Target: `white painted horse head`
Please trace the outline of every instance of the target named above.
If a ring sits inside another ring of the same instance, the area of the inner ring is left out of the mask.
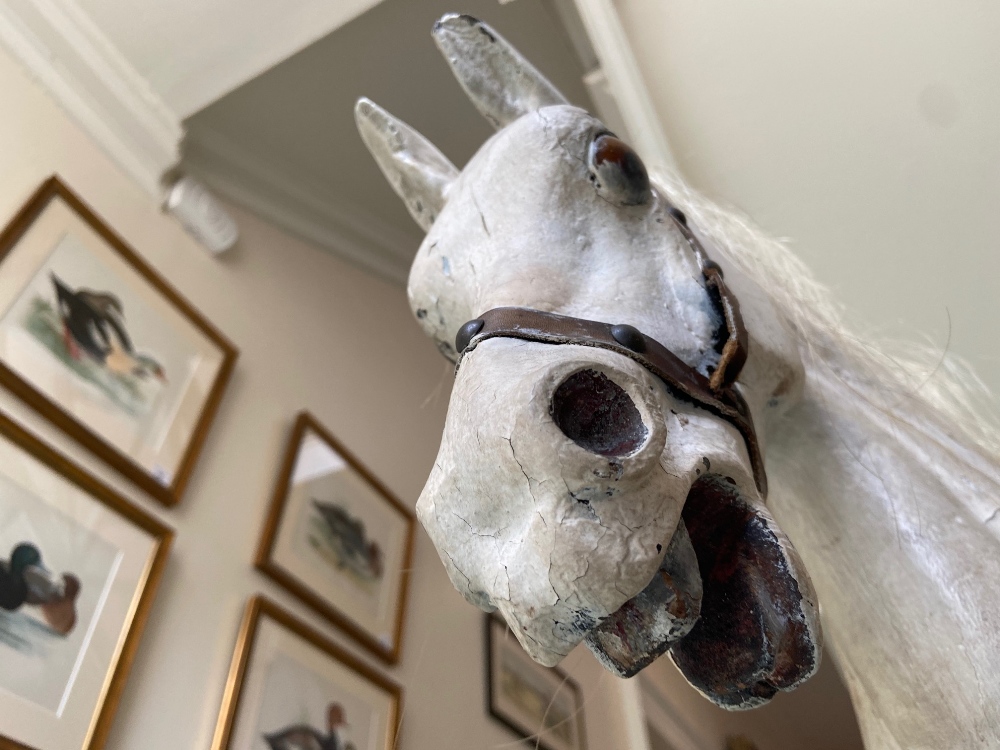
[[[797,400],[804,373],[789,326],[761,290],[713,248],[703,249],[697,231],[649,179],[639,157],[590,114],[570,104],[490,27],[468,16],[448,15],[435,25],[434,36],[468,96],[498,131],[460,172],[422,136],[366,99],[357,103],[357,121],[364,141],[426,235],[413,264],[407,291],[416,319],[445,355],[459,365],[440,451],[416,509],[456,587],[469,601],[488,611],[499,610],[529,655],[552,666],[583,640],[610,670],[629,677],[667,651],[696,688],[727,709],[756,706],[804,681],[819,666],[821,637],[813,588],[796,553],[765,507],[764,453],[770,424]]]

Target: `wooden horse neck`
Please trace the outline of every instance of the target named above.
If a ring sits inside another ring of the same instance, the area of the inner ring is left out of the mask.
[[[995,463],[950,436],[930,418],[908,413],[904,399],[889,404],[877,391],[864,392],[843,382],[829,369],[813,367],[808,376],[803,402],[790,413],[786,425],[776,428],[767,457],[772,489],[768,504],[802,556],[817,589],[827,640],[846,680],[869,748],[1000,747],[1000,533],[1000,471]]]

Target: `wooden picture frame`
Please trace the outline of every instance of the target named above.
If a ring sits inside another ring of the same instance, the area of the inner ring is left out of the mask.
[[[0,609],[0,651],[5,650],[5,671],[0,677],[0,750],[49,750],[58,746],[97,750],[104,746],[166,563],[174,535],[173,531],[0,413],[0,531],[1,557],[11,556],[2,568],[4,578],[19,570],[14,561],[18,549],[29,543],[39,555],[35,574],[51,567],[51,578],[62,577],[62,590],[45,604],[29,599],[15,609]],[[19,667],[42,659],[46,669]],[[52,565],[72,559],[72,566]]]
[[[397,663],[401,650],[415,526],[414,514],[328,431],[309,412],[299,413],[287,444],[255,560],[255,567],[355,639],[359,644],[388,664]],[[371,587],[355,586],[358,577],[339,557],[331,568],[306,548],[306,543],[320,549],[324,540],[303,529],[308,523],[316,523],[320,503],[328,506],[335,500],[342,525],[361,529],[361,549],[379,549],[382,568],[374,592],[374,607],[381,612],[391,606],[391,612],[367,618]],[[304,496],[319,483],[345,480],[346,487],[325,485],[317,492],[322,498]],[[381,540],[381,547],[372,547]]]
[[[352,735],[356,750],[395,750],[403,700],[402,688],[347,652],[267,598],[257,594],[249,600],[242,619],[211,750],[229,750],[238,746],[250,746],[245,738],[264,732],[278,734],[284,731],[335,732],[332,707],[339,706],[342,724],[364,732],[366,724],[353,715],[360,703],[381,703],[381,711],[374,707],[367,723],[368,736],[364,740]],[[312,669],[323,670],[316,657],[330,657],[323,676],[310,674]],[[325,717],[329,725],[324,729],[314,729]],[[260,644],[261,633],[264,629],[266,643]],[[289,668],[293,676],[290,690]],[[274,684],[284,689],[271,689]]]
[[[164,505],[175,505],[183,495],[237,359],[238,350],[56,176],[51,176],[39,188],[0,234],[0,383],[53,424]],[[135,326],[145,339],[137,340]]]
[[[675,703],[676,696],[654,678],[646,670],[632,678],[638,681],[646,730],[650,743],[650,750],[719,750],[717,745],[706,746],[685,722],[683,713]]]
[[[549,668],[536,663],[526,654],[502,618],[495,614],[485,614],[484,631],[486,674],[486,706],[489,714],[532,747],[542,750],[586,750],[586,739],[582,691],[578,683],[558,667]]]

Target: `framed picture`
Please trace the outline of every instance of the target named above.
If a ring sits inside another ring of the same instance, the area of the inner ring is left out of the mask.
[[[260,570],[345,631],[374,654],[391,665],[399,658],[415,523],[412,513],[324,428],[305,411],[298,416],[285,453],[255,563]]]
[[[97,750],[104,745],[173,538],[170,530],[0,414],[0,748],[7,750]]]
[[[578,684],[560,669],[546,667],[536,663],[526,654],[503,620],[498,615],[485,615],[487,703],[489,713],[534,748],[545,750],[582,750],[586,749],[582,693]]]
[[[671,681],[663,682],[661,677],[655,677],[651,670],[645,670],[634,678],[639,681],[642,704],[650,750],[718,750],[718,744],[706,745],[686,720],[684,710],[676,705],[676,695],[672,690],[677,686]],[[670,669],[671,676],[683,683],[684,679],[677,670]]]
[[[402,705],[402,689],[329,641],[271,601],[259,596],[250,599],[241,627],[212,747],[216,750],[305,750],[395,750]]]
[[[39,188],[0,236],[0,383],[53,423],[158,500],[168,505],[179,502],[236,360],[237,350],[55,176]]]

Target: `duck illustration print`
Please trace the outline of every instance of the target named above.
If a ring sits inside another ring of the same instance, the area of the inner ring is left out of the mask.
[[[92,384],[114,404],[132,416],[141,417],[149,412],[159,394],[161,385],[167,382],[165,369],[152,354],[136,350],[126,329],[125,312],[119,297],[112,292],[84,288],[72,289],[52,271],[50,275],[54,296],[37,295],[32,298],[21,325],[71,373],[86,383]]]
[[[270,665],[264,684],[263,696],[258,714],[254,750],[297,750],[303,748],[322,750],[357,750],[378,745],[370,736],[374,717],[372,707],[359,697],[302,664],[279,653]]]
[[[256,596],[248,603],[230,670],[228,685],[211,750],[386,750],[397,747],[396,731],[401,713],[402,689],[271,601]]]
[[[0,323],[9,365],[34,382],[42,384],[45,390],[106,421],[120,423],[119,429],[139,436],[155,428],[161,400],[169,402],[174,379],[182,386],[193,364],[191,351],[166,321],[160,320],[127,283],[101,264],[73,234],[65,233]]]
[[[384,554],[377,541],[371,539],[362,519],[351,515],[345,502],[324,502],[313,498],[310,506],[308,543],[322,558],[336,570],[346,572],[359,587],[368,592],[374,592],[384,573]]]
[[[57,712],[72,689],[74,677],[89,643],[118,563],[119,550],[72,519],[5,477],[0,475],[0,666],[0,687],[43,708]]]
[[[409,510],[311,415],[303,411],[297,419],[286,448],[284,460],[256,560],[258,568],[350,634],[362,645],[390,663],[398,658],[413,534],[413,517]]]
[[[238,355],[234,347],[175,290],[56,177],[48,179],[0,233],[0,383],[38,413],[161,502],[171,505],[180,500]]]

